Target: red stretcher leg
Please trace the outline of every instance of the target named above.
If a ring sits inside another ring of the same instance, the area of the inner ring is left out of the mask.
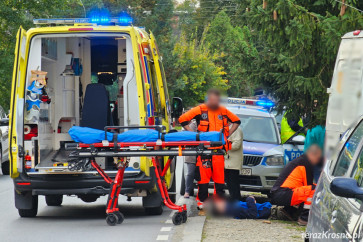
[[[107,207],[106,211],[107,215],[106,220],[108,224],[112,226],[117,224],[121,224],[123,222],[124,218],[123,214],[119,211],[118,206],[118,198],[121,191],[124,173],[126,166],[118,167],[118,171],[114,180],[111,184],[111,187],[107,203]]]
[[[152,162],[155,170],[155,173],[157,181],[157,185],[161,195],[163,203],[169,208],[173,210],[177,210],[177,212],[173,214],[172,220],[175,225],[179,225],[182,223],[187,221],[187,209],[185,204],[181,206],[174,204],[171,200],[168,194],[168,191],[165,183],[164,176],[161,177],[160,174],[166,175],[165,174],[167,169],[169,168],[171,161],[172,160],[168,161],[163,171],[161,173],[160,165],[157,158],[152,158]]]

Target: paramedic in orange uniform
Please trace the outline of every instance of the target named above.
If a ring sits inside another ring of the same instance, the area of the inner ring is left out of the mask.
[[[298,213],[299,215],[298,221],[299,225],[307,225],[309,211],[308,209],[315,191],[315,185],[313,182],[313,169],[320,161],[322,157],[322,149],[317,145],[311,145],[306,153],[288,163],[279,176],[271,191],[272,203],[279,206],[285,206],[281,211],[285,216],[291,220],[294,220],[294,214]]]
[[[239,118],[220,104],[221,95],[219,90],[215,89],[210,89],[207,93],[207,100],[205,104],[202,104],[192,109],[180,116],[179,121],[180,123],[186,130],[191,131],[188,125],[194,118],[197,122],[198,128],[198,132],[219,131],[224,130],[225,137],[228,137],[237,129],[241,122]],[[225,183],[224,174],[224,156],[213,156],[211,164],[206,164],[206,162],[202,162],[201,157],[198,157],[197,163],[200,173],[200,180],[198,183],[198,198],[199,200],[198,205],[201,209],[204,201],[208,198],[208,187],[211,177],[215,184],[215,191],[218,196],[223,196],[224,192],[223,188]],[[232,122],[232,126],[229,128],[228,122]]]

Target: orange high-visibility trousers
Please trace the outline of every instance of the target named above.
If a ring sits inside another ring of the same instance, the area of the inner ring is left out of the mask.
[[[200,177],[200,181],[198,183],[198,198],[201,202],[205,202],[203,201],[208,198],[208,186],[211,179],[212,178],[215,184],[215,193],[219,196],[223,196],[224,194],[224,183],[225,185],[224,176],[224,157],[222,156],[213,156],[212,159],[212,166],[208,168],[203,166],[202,161],[200,157],[198,157],[197,162],[197,166],[199,166]]]

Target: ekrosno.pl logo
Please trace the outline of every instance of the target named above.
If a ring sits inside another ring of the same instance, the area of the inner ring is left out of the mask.
[[[302,233],[302,238],[305,239],[319,239],[317,240],[324,239],[357,239],[359,236],[360,235],[356,233],[352,235],[352,236],[347,233],[337,233],[326,231],[322,232],[316,232],[312,233],[306,232]]]

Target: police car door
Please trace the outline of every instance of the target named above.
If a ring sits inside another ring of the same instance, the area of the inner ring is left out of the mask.
[[[15,56],[13,73],[11,94],[9,128],[9,145],[11,149],[10,162],[10,176],[13,178],[17,177],[22,170],[23,142],[23,124],[24,102],[24,90],[28,52],[26,46],[27,48],[27,40],[26,31],[21,27],[20,27],[17,34],[17,38],[15,52]]]
[[[287,162],[290,161],[291,161],[300,156],[304,153],[304,146],[303,142],[301,143],[291,141],[283,144],[283,147],[285,151],[285,154],[287,158]]]

